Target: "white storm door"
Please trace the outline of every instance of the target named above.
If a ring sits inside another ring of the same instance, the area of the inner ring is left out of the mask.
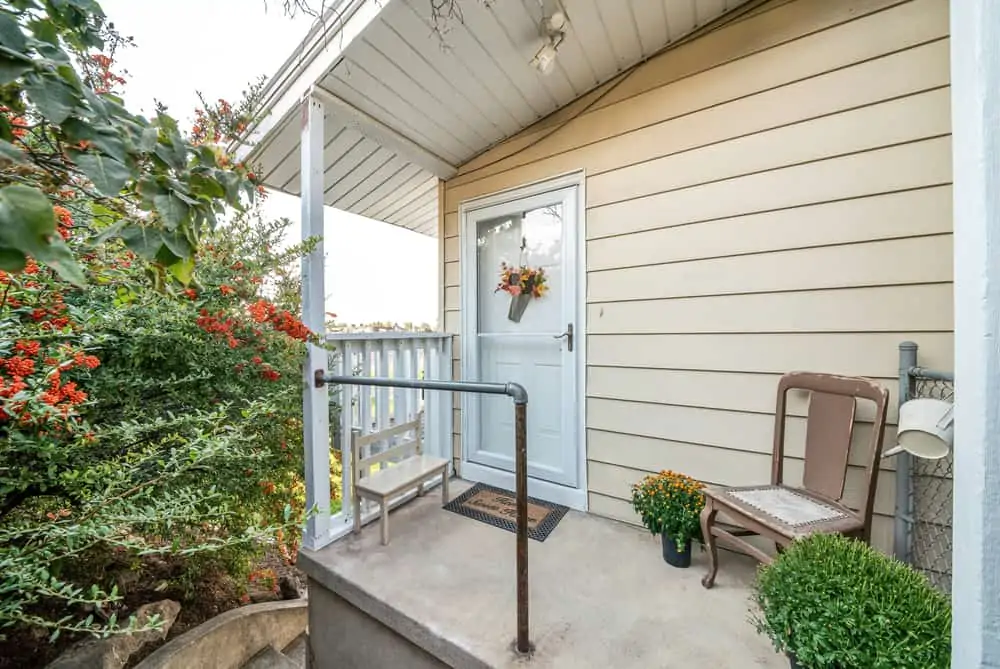
[[[573,186],[466,212],[465,217],[464,329],[466,362],[463,366],[466,378],[487,382],[517,382],[528,390],[527,439],[529,477],[569,487],[579,486],[579,445],[577,403],[577,359],[584,342],[579,339],[577,270],[578,186]],[[467,461],[501,471],[514,471],[514,426],[512,402],[507,396],[467,396],[465,450]],[[497,290],[502,264],[545,269],[547,291],[540,297],[530,299],[518,322],[511,318],[511,295]]]

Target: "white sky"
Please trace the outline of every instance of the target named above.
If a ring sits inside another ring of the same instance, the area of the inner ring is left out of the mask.
[[[166,104],[171,114],[187,126],[198,103],[196,91],[202,91],[208,99],[237,99],[248,83],[261,75],[273,75],[309,28],[308,17],[290,19],[282,13],[282,0],[172,0],[168,3],[149,0],[100,0],[106,14],[122,34],[134,37],[137,47],[121,52],[117,61],[130,73],[125,96],[129,110],[151,113],[154,98]],[[327,310],[338,314],[339,320],[354,323],[385,321],[437,322],[437,240],[396,227],[326,208]],[[299,199],[274,192],[265,205],[268,214],[299,221]]]

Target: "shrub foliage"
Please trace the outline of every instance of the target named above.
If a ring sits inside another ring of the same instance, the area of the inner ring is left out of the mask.
[[[758,630],[769,637],[777,650],[794,655],[801,666],[810,669],[945,669],[950,666],[951,607],[947,597],[933,588],[925,578],[906,565],[882,554],[863,543],[837,535],[818,534],[794,543],[769,566],[762,567],[758,575],[754,599],[760,611],[753,616]]]
[[[83,290],[30,260],[24,273],[0,273],[0,454],[0,626],[35,625],[58,631],[112,632],[127,629],[113,567],[146,555],[167,554],[187,558],[189,573],[179,576],[194,584],[197,570],[220,562],[233,572],[248,569],[250,557],[277,536],[288,560],[293,560],[304,503],[302,482],[301,363],[309,333],[296,316],[298,286],[293,271],[301,246],[278,252],[287,221],[266,222],[251,210],[206,237],[198,253],[199,281],[175,296],[156,290],[148,280],[149,264],[118,241],[87,247],[94,221],[67,212],[61,218],[66,244],[77,252],[89,286]]]

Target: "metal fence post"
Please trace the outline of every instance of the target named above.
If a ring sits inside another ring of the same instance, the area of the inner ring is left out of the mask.
[[[896,455],[896,480],[894,530],[894,554],[900,561],[909,562],[911,558],[910,537],[912,518],[911,490],[912,480],[912,459],[910,454],[904,451]],[[917,366],[917,357],[918,345],[910,340],[899,344],[899,395],[898,402],[900,406],[910,399],[912,379],[911,370]]]

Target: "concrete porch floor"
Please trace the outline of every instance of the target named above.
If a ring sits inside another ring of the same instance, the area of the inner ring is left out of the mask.
[[[749,623],[749,587],[755,564],[745,557],[720,550],[720,573],[714,590],[705,590],[700,583],[707,557],[696,550],[691,569],[674,569],[663,562],[658,538],[627,524],[570,511],[544,543],[529,541],[531,639],[537,649],[529,661],[515,656],[511,649],[515,633],[515,534],[440,509],[440,493],[436,490],[393,511],[390,516],[391,544],[381,547],[377,523],[322,550],[301,552],[299,566],[315,581],[447,665],[459,667],[633,667],[738,669],[789,665]],[[470,485],[453,479],[452,497]],[[314,638],[325,633],[312,621],[310,634]]]

